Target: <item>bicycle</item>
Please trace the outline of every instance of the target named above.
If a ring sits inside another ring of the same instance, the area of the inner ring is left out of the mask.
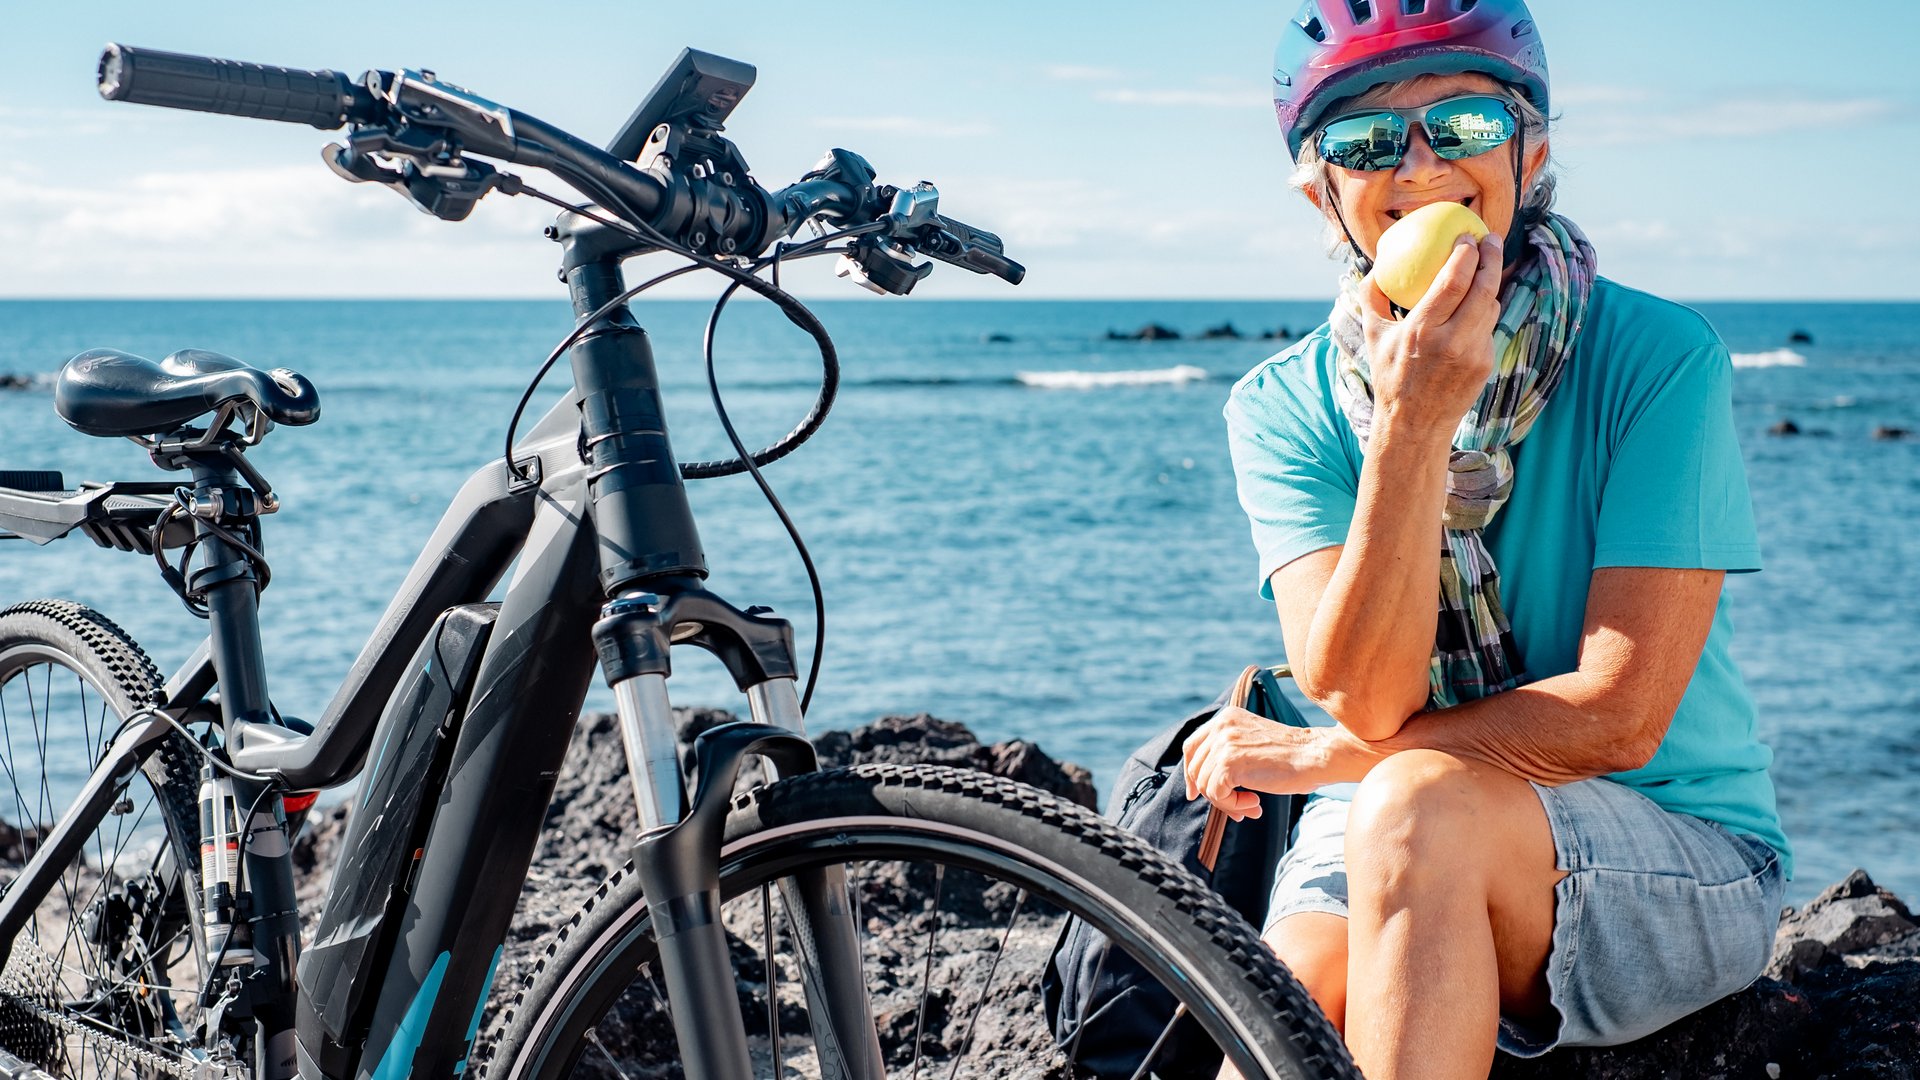
[[[755,78],[749,65],[686,49],[605,150],[422,71],[304,71],[110,45],[100,61],[100,93],[110,99],[351,130],[323,156],[343,179],[389,185],[426,213],[459,221],[489,192],[534,196],[560,207],[551,229],[577,321],[533,379],[567,355],[574,389],[520,436],[523,396],[500,456],[462,486],[317,725],[278,715],[268,692],[258,602],[270,576],[261,529],[278,500],[245,453],[275,429],[318,420],[319,392],[301,375],[188,348],[157,362],[109,349],[84,351],[60,371],[55,409],[82,433],[133,440],[190,483],[67,484],[59,473],[0,473],[0,530],[44,544],[79,530],[103,546],[149,555],[210,636],[166,679],[106,616],[66,601],[30,601],[0,611],[0,738],[13,800],[0,799],[0,854],[13,874],[0,898],[0,1074],[266,1080],[460,1075],[471,1068],[510,1078],[673,1073],[709,1080],[787,1071],[863,1080],[919,1072],[931,1001],[976,1003],[957,1046],[934,1040],[958,1076],[1000,960],[974,995],[921,988],[910,1041],[883,1037],[869,998],[861,913],[897,901],[888,882],[932,875],[927,972],[941,926],[974,918],[940,910],[941,885],[974,875],[999,883],[975,894],[1010,935],[1024,905],[1081,915],[1138,958],[1246,1076],[1355,1076],[1336,1035],[1246,924],[1168,860],[1085,810],[989,775],[922,766],[818,771],[802,722],[820,664],[817,644],[803,694],[791,624],[764,607],[738,608],[712,592],[684,482],[747,471],[787,526],[822,602],[810,556],[759,470],[807,441],[833,404],[838,359],[823,325],[778,285],[780,261],[838,253],[841,274],[877,292],[905,295],[939,260],[1017,283],[1025,273],[995,236],[939,214],[937,188],[884,186],[860,155],[836,149],[797,183],[770,193],[754,180],[722,125]],[[612,690],[640,823],[631,863],[603,884],[503,1009],[499,1037],[475,1051],[512,912],[595,665]],[[743,287],[772,301],[820,347],[823,388],[805,420],[772,446],[750,453],[727,417],[714,374],[712,331],[729,298]],[[650,343],[626,302],[654,284],[702,268],[731,279],[707,324],[708,387],[737,459],[680,464],[671,451]],[[312,944],[302,952],[289,843],[322,790],[358,777],[362,786]],[[672,645],[712,651],[745,695],[751,719],[707,730],[683,770],[667,690]],[[484,159],[543,168],[589,200],[578,205],[541,192]],[[628,288],[622,262],[642,253],[675,253],[685,264]],[[741,763],[758,755],[774,779],[734,798]],[[67,774],[86,775],[70,804],[52,794]],[[633,998],[652,1000],[651,1020],[633,1021]],[[808,221],[824,235],[787,242]],[[1048,1067],[1070,1074],[1072,1046]],[[503,600],[486,601],[511,567]]]

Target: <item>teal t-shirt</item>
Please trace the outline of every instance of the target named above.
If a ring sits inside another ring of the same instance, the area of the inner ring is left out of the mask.
[[[1698,313],[1601,278],[1594,286],[1586,321],[1560,385],[1525,440],[1511,451],[1515,475],[1512,496],[1484,533],[1501,578],[1500,594],[1531,680],[1576,670],[1591,572],[1613,566],[1759,570],[1760,552],[1731,407],[1732,363],[1723,342]],[[1310,552],[1344,544],[1355,508],[1363,452],[1335,399],[1335,351],[1324,325],[1237,382],[1224,409],[1240,496],[1259,553],[1260,593],[1270,600],[1273,571]],[[1723,594],[1695,674],[1653,759],[1644,768],[1608,776],[1664,806],[1763,839],[1778,850],[1790,877],[1791,859],[1768,770],[1773,752],[1757,736],[1755,707],[1728,652],[1732,631]]]

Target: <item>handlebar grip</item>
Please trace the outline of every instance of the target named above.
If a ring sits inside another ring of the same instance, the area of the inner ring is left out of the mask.
[[[372,95],[343,74],[329,70],[317,71],[286,68],[112,44],[106,45],[98,68],[99,92],[104,99],[304,124],[327,130],[339,128],[350,120],[371,119]]]

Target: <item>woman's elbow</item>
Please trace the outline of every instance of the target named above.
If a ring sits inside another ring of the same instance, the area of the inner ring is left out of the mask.
[[[1408,705],[1403,701],[1361,688],[1329,687],[1296,674],[1296,680],[1306,696],[1354,736],[1369,742],[1381,741],[1398,733],[1408,718],[1424,704],[1424,700]]]
[[[1616,744],[1617,751],[1611,772],[1632,772],[1646,767],[1657,754],[1672,720],[1672,715],[1670,711],[1663,714],[1633,716],[1623,722],[1624,729]]]

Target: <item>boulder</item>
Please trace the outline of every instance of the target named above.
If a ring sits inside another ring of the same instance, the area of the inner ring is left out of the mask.
[[[1752,986],[1646,1038],[1617,1047],[1561,1050],[1529,1061],[1499,1055],[1491,1076],[1505,1080],[1652,1080],[1656,1078],[1920,1078],[1920,923],[1904,903],[1858,870],[1802,907],[1784,914],[1769,971]],[[896,958],[873,973],[872,1000],[890,1062],[905,1064],[916,1036],[935,1059],[969,1038],[975,1003],[935,992],[923,1022],[918,1011],[920,979],[930,962],[937,985],[1008,960],[971,1037],[968,1076],[1002,1078],[1067,1075],[1042,1020],[1037,977],[1058,928],[1059,912],[1025,909],[1015,934],[1001,938],[1012,892],[964,874],[947,874],[943,883],[907,867],[863,879],[857,899],[871,949]],[[502,992],[520,986],[551,932],[572,918],[603,879],[626,861],[635,815],[617,724],[611,715],[587,715],[577,724],[507,944],[497,985]],[[872,762],[941,764],[978,769],[1028,782],[1091,808],[1095,804],[1091,776],[1079,766],[1055,761],[1024,739],[984,745],[963,725],[920,714],[886,717],[852,732],[823,732],[813,740],[825,768]],[[314,813],[294,848],[303,916],[313,925],[349,811],[345,804]],[[599,1032],[645,1076],[668,1066],[670,1025],[657,1004],[643,1000]],[[680,709],[675,722],[684,741],[735,717],[719,710]],[[791,979],[780,984],[783,1027],[803,1030],[805,1002]],[[729,944],[739,953],[760,933],[751,913],[728,915]],[[751,1019],[766,1015],[766,986],[743,972],[738,989]],[[927,957],[934,888],[940,888],[938,953]],[[743,783],[757,780],[757,764],[750,762]]]
[[[1857,869],[1801,908],[1784,913],[1768,972],[1752,986],[1641,1040],[1615,1047],[1560,1050],[1527,1062],[1501,1055],[1492,1074],[1501,1080],[1652,1080],[1669,1077],[1790,1077],[1920,1077],[1920,926],[1900,900]]]

